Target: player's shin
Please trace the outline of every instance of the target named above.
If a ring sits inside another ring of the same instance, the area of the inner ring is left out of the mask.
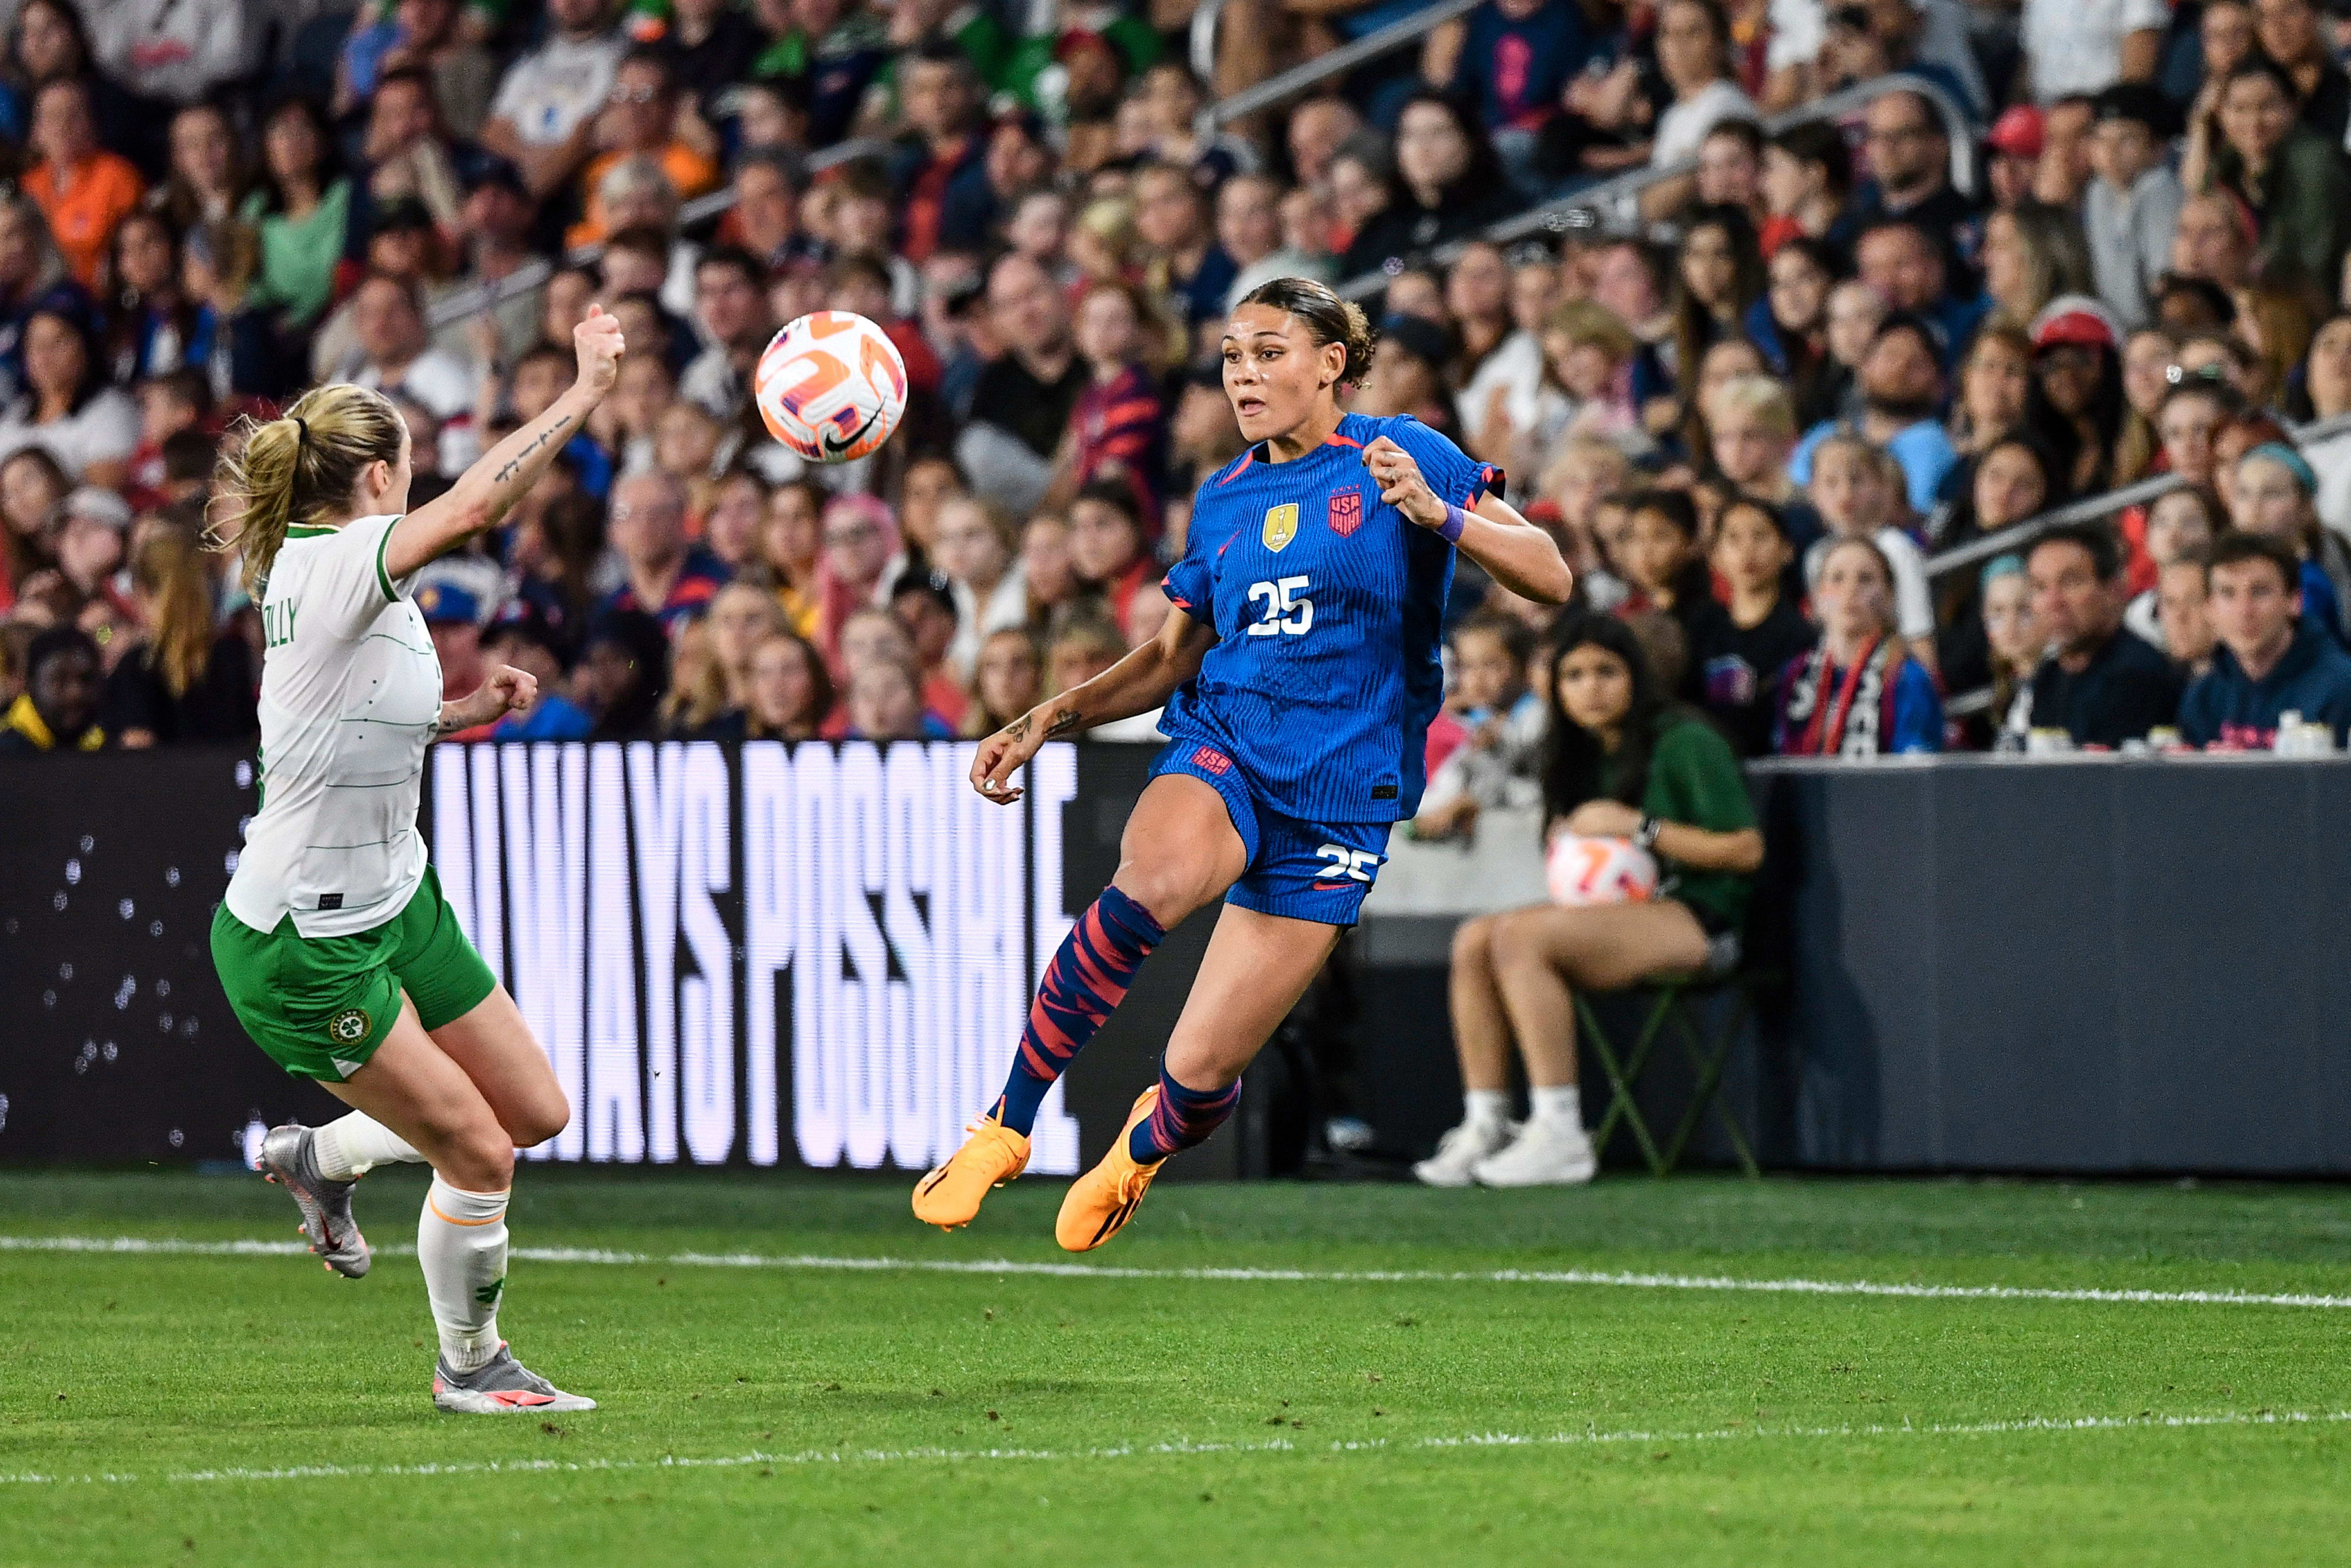
[[[320,1176],[330,1181],[350,1181],[362,1176],[378,1165],[391,1163],[422,1163],[424,1157],[403,1139],[370,1116],[356,1111],[315,1129],[313,1147]]]
[[[1040,984],[998,1111],[1002,1125],[1025,1136],[1031,1132],[1044,1095],[1123,998],[1141,965],[1165,936],[1157,920],[1139,904],[1112,885],[1079,918],[1055,955]]]
[[[1236,1108],[1242,1090],[1239,1080],[1220,1089],[1195,1090],[1179,1083],[1162,1064],[1157,1102],[1151,1114],[1134,1124],[1128,1140],[1128,1155],[1139,1164],[1150,1164],[1205,1142]]]
[[[468,1192],[450,1186],[436,1174],[419,1219],[418,1249],[444,1358],[453,1371],[462,1374],[481,1366],[496,1355],[499,1345],[496,1318],[507,1270],[508,1239],[506,1216],[509,1194]]]

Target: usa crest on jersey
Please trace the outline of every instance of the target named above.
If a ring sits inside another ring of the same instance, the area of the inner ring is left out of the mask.
[[[1261,531],[1261,541],[1268,549],[1278,552],[1284,549],[1297,536],[1300,509],[1296,503],[1284,503],[1269,508],[1264,517]]]
[[[1328,506],[1328,523],[1332,531],[1342,538],[1349,537],[1360,527],[1364,519],[1363,496],[1359,490],[1347,489],[1334,493],[1330,498]]]

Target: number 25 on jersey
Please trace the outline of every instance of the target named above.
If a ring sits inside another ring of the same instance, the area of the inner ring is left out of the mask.
[[[1307,633],[1313,622],[1313,603],[1304,596],[1310,581],[1305,574],[1271,580],[1259,580],[1249,587],[1247,597],[1252,604],[1264,601],[1260,618],[1248,626],[1249,636]]]

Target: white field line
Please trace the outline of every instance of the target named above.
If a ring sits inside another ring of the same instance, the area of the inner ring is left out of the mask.
[[[1071,1449],[989,1448],[819,1449],[721,1456],[577,1460],[457,1461],[411,1465],[332,1465],[88,1474],[0,1473],[0,1485],[94,1485],[146,1482],[216,1483],[390,1478],[439,1478],[498,1474],[581,1473],[858,1464],[1106,1461],[1142,1458],[1375,1452],[1400,1454],[1496,1448],[1541,1448],[1714,1443],[1732,1441],[1950,1437],[2252,1427],[2336,1425],[2351,1421],[2351,1410],[2317,1413],[2258,1411],[2167,1416],[2047,1417],[1963,1424],[1796,1427],[1740,1427],[1682,1432],[1593,1430],[1532,1435],[1489,1432],[1454,1437],[1303,1442],[1282,1439],[1227,1443],[1176,1442]]]
[[[2351,1296],[2238,1291],[2035,1287],[1782,1279],[1577,1270],[1325,1270],[1248,1268],[1154,1269],[1072,1263],[685,1252],[664,1254],[586,1249],[517,1247],[509,1254],[516,1260],[562,1264],[732,1268],[826,1271],[909,1272],[1089,1279],[1337,1283],[1481,1283],[1612,1287],[1651,1290],[1924,1299],[2351,1309]],[[0,1251],[145,1255],[235,1256],[304,1255],[308,1249],[302,1242],[249,1239],[210,1241],[131,1237],[0,1237]],[[413,1247],[376,1248],[377,1257],[413,1256]]]

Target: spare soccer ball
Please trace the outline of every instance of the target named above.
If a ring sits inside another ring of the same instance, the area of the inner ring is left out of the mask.
[[[1587,838],[1562,831],[1553,837],[1546,856],[1547,888],[1554,904],[1571,906],[1644,902],[1656,895],[1659,879],[1658,865],[1652,855],[1624,838]]]
[[[819,311],[795,319],[777,333],[761,355],[754,377],[755,400],[767,428],[778,443],[808,462],[825,464],[851,461],[874,452],[896,428],[904,413],[908,389],[907,373],[900,352],[879,326],[860,315],[837,311]]]

